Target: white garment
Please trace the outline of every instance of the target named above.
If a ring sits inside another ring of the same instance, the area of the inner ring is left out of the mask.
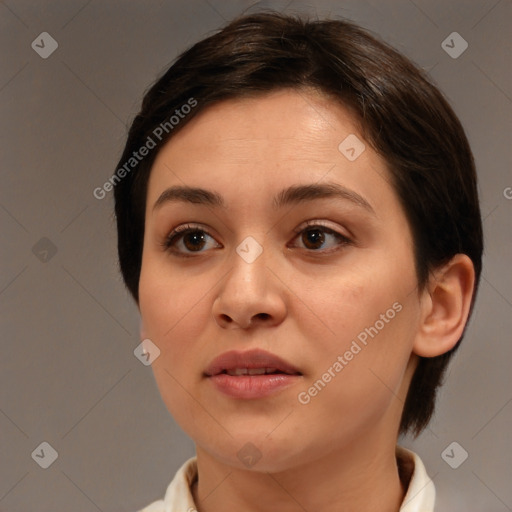
[[[435,488],[433,482],[428,476],[421,460],[415,453],[404,448],[397,446],[396,454],[399,467],[409,481],[408,488],[399,512],[434,512],[435,494]],[[167,489],[164,499],[154,502],[139,512],[197,512],[191,490],[191,485],[197,478],[197,468],[196,457],[192,457],[181,466]]]

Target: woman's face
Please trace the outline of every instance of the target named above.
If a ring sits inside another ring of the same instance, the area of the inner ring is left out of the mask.
[[[420,311],[410,228],[393,188],[383,159],[365,142],[348,110],[314,93],[283,90],[256,98],[224,101],[200,113],[159,151],[148,184],[143,256],[139,294],[144,333],[162,352],[153,364],[154,375],[167,409],[202,450],[230,465],[268,471],[282,470],[364,442],[368,447],[389,438],[394,445],[404,399],[416,358],[410,355],[418,327]],[[191,186],[209,193],[185,192]],[[184,228],[192,230],[175,236],[174,230]],[[214,360],[227,352],[229,357]]]

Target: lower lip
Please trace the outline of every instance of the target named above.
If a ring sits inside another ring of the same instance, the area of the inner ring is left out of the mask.
[[[210,376],[209,379],[219,391],[233,398],[250,399],[262,398],[271,395],[288,387],[296,383],[301,375],[275,374],[233,376],[224,373],[213,376]]]

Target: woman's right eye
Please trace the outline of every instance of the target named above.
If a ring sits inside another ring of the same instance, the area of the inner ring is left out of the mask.
[[[166,250],[179,256],[188,256],[197,253],[202,253],[204,248],[208,248],[208,238],[214,241],[213,237],[200,227],[188,225],[185,225],[176,229],[170,233],[162,244]],[[220,244],[214,243],[216,244],[211,244],[212,248],[216,246],[220,248]]]

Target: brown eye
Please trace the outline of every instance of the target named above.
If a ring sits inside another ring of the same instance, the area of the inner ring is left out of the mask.
[[[319,225],[311,225],[297,232],[300,240],[303,248],[310,251],[319,252],[331,252],[342,246],[350,245],[352,241],[343,235],[325,226]],[[324,244],[328,244],[327,248]]]
[[[189,250],[194,251],[200,250],[204,246],[205,242],[205,237],[204,232],[198,231],[193,231],[182,234],[183,243],[185,247]]]
[[[310,229],[304,230],[302,236],[302,240],[307,249],[317,249],[321,247],[325,240],[325,236],[321,229],[316,228],[314,229]]]
[[[165,249],[178,254],[186,256],[192,253],[200,253],[205,252],[203,249],[208,246],[208,239],[215,240],[207,232],[196,227],[192,227],[184,226],[184,227],[176,230],[168,236],[164,244]],[[213,243],[212,247],[216,245]]]

